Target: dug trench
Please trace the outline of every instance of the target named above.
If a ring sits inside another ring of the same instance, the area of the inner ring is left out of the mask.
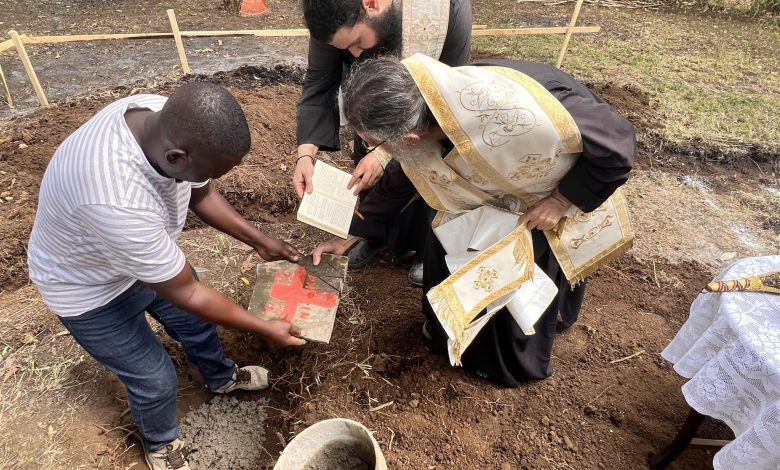
[[[250,334],[220,330],[227,354],[242,364],[263,364],[274,372],[271,390],[258,394],[239,392],[239,400],[267,400],[266,413],[262,456],[244,468],[271,468],[278,454],[296,433],[317,421],[337,416],[357,420],[373,431],[391,468],[643,468],[648,454],[669,442],[688,412],[679,390],[683,381],[658,354],[686,320],[689,304],[714,273],[713,267],[690,261],[671,262],[632,251],[595,275],[590,281],[580,321],[556,336],[553,377],[508,389],[479,378],[426,351],[421,340],[420,290],[406,284],[409,257],[383,254],[377,263],[350,273],[330,345],[310,344],[296,350],[271,350]],[[295,104],[301,91],[299,69],[246,69],[204,78],[224,84],[240,100],[251,126],[253,145],[247,161],[217,182],[219,188],[245,217],[307,251],[325,236],[293,221],[297,200],[289,184],[295,149]],[[104,105],[129,90],[118,89],[97,97],[86,97],[61,104],[14,123],[0,134],[0,187],[4,191],[0,208],[0,282],[6,292],[26,284],[25,247],[34,217],[38,187],[48,161],[60,142]],[[202,250],[192,255],[193,262],[209,268],[203,281],[216,286],[230,286],[227,294],[246,306],[254,279],[251,270],[242,270],[238,263],[223,263],[225,254]],[[638,126],[641,139],[652,134],[658,122],[646,97],[630,87],[594,84],[603,97]],[[182,415],[211,399],[176,343],[164,341],[180,369]],[[670,173],[679,170],[686,158],[659,153],[641,144],[638,168],[667,161]],[[712,454],[688,450],[672,468],[709,468]],[[214,234],[192,220],[182,238],[191,243],[213,243]],[[130,421],[123,404],[107,401],[101,415],[113,416],[112,426],[124,426]],[[703,429],[704,437],[730,438],[728,430],[712,422]],[[140,460],[140,452],[132,451],[115,458],[121,468]],[[339,153],[329,155],[336,164],[346,166],[350,158]],[[168,93],[174,83],[157,90],[133,91]],[[749,178],[758,175],[747,167],[738,169]],[[642,234],[642,220],[634,220],[638,234]],[[121,391],[114,377],[104,379]],[[89,421],[92,417],[81,414],[74,419]]]

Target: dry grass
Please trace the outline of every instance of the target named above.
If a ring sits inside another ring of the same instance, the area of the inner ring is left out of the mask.
[[[115,459],[125,448],[122,442],[108,439],[114,450],[98,455],[81,455],[71,436],[85,426],[80,411],[89,407],[96,375],[104,373],[69,336],[64,328],[48,310],[32,286],[27,286],[14,293],[4,294],[0,305],[0,335],[2,347],[0,356],[0,468],[14,468],[47,469],[72,468],[85,461],[94,460],[97,468],[111,468]]]
[[[663,118],[664,137],[673,141],[700,138],[708,142],[720,141],[732,146],[754,141],[780,149],[780,22],[773,18],[751,17],[732,18],[690,11],[676,12],[658,12],[584,6],[579,25],[601,25],[602,33],[573,36],[562,68],[577,77],[592,82],[612,81],[636,86],[651,97],[652,104]],[[501,0],[501,9],[480,6],[483,0],[475,0],[475,21],[495,26],[534,26],[549,18],[555,24],[564,24],[567,16],[571,14],[571,5],[543,8],[529,3]],[[548,35],[511,38],[475,38],[474,47],[483,53],[549,63],[554,63],[562,43],[561,37]]]
[[[763,228],[762,223],[768,215],[780,211],[780,199],[773,195],[771,187],[761,188],[748,183],[733,184],[728,192],[716,191],[716,185],[724,184],[721,178],[696,175],[678,175],[650,170],[636,170],[626,187],[637,235],[634,254],[643,259],[662,259],[672,262],[694,260],[718,266],[737,258],[758,254],[774,253],[780,251],[780,238],[777,233]],[[762,207],[746,205],[745,201],[761,201]]]

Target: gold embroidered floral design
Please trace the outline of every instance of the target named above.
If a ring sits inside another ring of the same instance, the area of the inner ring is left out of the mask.
[[[447,175],[441,174],[435,170],[431,170],[428,175],[428,178],[431,183],[444,189],[448,189],[452,183],[451,179]]]
[[[548,175],[556,166],[558,162],[557,156],[544,156],[540,154],[529,154],[524,156],[520,159],[517,171],[513,172],[508,175],[508,179],[512,181],[517,181],[523,179],[539,179]]]
[[[508,143],[511,137],[515,137],[531,131],[538,125],[536,117],[532,111],[524,107],[514,92],[504,84],[493,82],[478,82],[467,87],[459,92],[461,105],[468,111],[475,111],[481,123],[482,139],[485,144],[492,147],[498,147]]]
[[[613,219],[613,215],[607,215],[603,221],[598,225],[590,229],[584,236],[580,237],[572,238],[570,242],[571,249],[577,249],[585,242],[592,239],[607,227],[612,225]]]
[[[579,210],[573,215],[573,219],[577,222],[587,222],[591,220],[596,214],[607,211],[607,204],[605,203],[589,213],[585,213]]]
[[[470,175],[465,179],[474,184],[481,185],[485,185],[489,184],[489,181],[485,178],[477,173],[473,173]]]
[[[491,292],[493,289],[493,285],[495,281],[498,277],[498,272],[494,269],[490,269],[484,266],[480,266],[478,270],[478,278],[474,281],[473,286],[475,290],[483,289],[487,292]]]

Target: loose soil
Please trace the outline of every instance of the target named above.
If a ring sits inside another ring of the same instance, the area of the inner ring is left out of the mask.
[[[647,233],[652,216],[665,208],[645,208],[640,201],[656,193],[640,183],[651,175],[676,179],[684,157],[666,154],[663,159],[676,169],[659,172],[651,168],[661,160],[643,145],[634,192],[640,203],[635,211],[639,247],[592,278],[579,322],[556,337],[553,377],[510,390],[481,379],[424,350],[421,339],[420,290],[408,286],[405,274],[411,259],[389,255],[350,275],[331,343],[289,351],[271,351],[249,334],[221,331],[225,349],[240,364],[258,363],[271,368],[276,378],[269,393],[238,393],[240,400],[270,399],[263,454],[245,468],[270,468],[282,445],[306,426],[325,418],[342,417],[358,420],[373,430],[391,468],[530,468],[642,468],[648,454],[670,440],[687,413],[679,389],[683,381],[658,354],[686,319],[688,306],[704,284],[710,280],[717,267],[679,259],[672,262],[642,246],[645,237],[668,249],[670,240]],[[9,356],[23,365],[25,358],[46,364],[49,343],[79,357],[77,363],[63,367],[53,394],[62,403],[73,403],[69,425],[51,416],[58,414],[56,402],[31,409],[30,419],[12,418],[5,423],[35,446],[34,436],[51,421],[58,449],[74,463],[90,461],[75,451],[83,441],[103,450],[105,461],[122,469],[141,457],[132,437],[105,436],[107,430],[132,432],[121,385],[76,347],[26,283],[24,249],[34,215],[36,194],[43,170],[59,142],[112,98],[106,95],[44,110],[0,135],[0,185],[10,190],[13,200],[0,205],[3,285],[22,289],[4,293],[2,331],[8,331]],[[268,232],[288,240],[305,251],[324,238],[322,233],[292,221],[296,200],[288,184],[294,150],[295,103],[300,92],[296,69],[247,69],[210,78],[226,85],[241,101],[252,129],[253,147],[247,162],[219,181],[220,189],[242,212]],[[256,262],[241,245],[193,222],[180,241],[192,262],[202,270],[202,279],[246,306],[249,296],[253,270],[241,270],[245,260]],[[635,120],[642,136],[651,134],[655,120],[645,98],[632,89],[602,84],[595,86],[621,112]],[[181,371],[181,414],[210,399],[176,343],[164,340]],[[702,451],[687,451],[676,464],[676,468],[708,468],[712,456]],[[712,423],[703,430],[708,437],[729,438],[729,431]],[[336,164],[345,165],[349,158],[338,152],[330,156]],[[18,318],[20,304],[28,324],[9,323]],[[741,222],[752,229],[761,223],[748,217]],[[733,169],[710,172],[714,181]],[[747,176],[760,176],[748,167],[737,169]],[[615,364],[610,362],[636,353],[637,357]],[[721,197],[715,184],[709,197]],[[750,247],[731,247],[749,253]],[[0,382],[0,392],[11,385]],[[85,452],[94,460],[96,451]],[[229,450],[240,453],[242,445]]]
[[[739,257],[778,252],[780,241],[780,198],[774,158],[757,149],[740,165],[730,152],[704,142],[675,147],[657,137],[663,121],[634,86],[597,82],[588,84],[638,127],[640,148],[638,165],[627,188],[638,240],[634,249],[591,279],[579,322],[556,336],[553,377],[508,389],[479,378],[424,350],[421,339],[420,289],[409,287],[405,276],[412,259],[386,254],[368,267],[350,273],[331,343],[287,351],[270,350],[254,336],[224,329],[221,334],[227,354],[242,364],[262,364],[274,373],[271,390],[258,393],[236,392],[237,400],[263,407],[265,422],[258,418],[257,454],[242,453],[243,444],[224,451],[244,468],[270,468],[286,443],[307,426],[324,418],[343,417],[360,421],[373,431],[391,468],[610,468],[644,468],[647,454],[669,443],[688,411],[679,389],[684,382],[659,355],[686,319],[690,302],[720,268]],[[60,142],[108,102],[132,92],[170,93],[176,54],[157,50],[156,43],[136,42],[107,49],[74,46],[32,51],[35,63],[45,64],[42,80],[66,84],[54,91],[58,106],[33,112],[31,90],[20,100],[31,114],[4,122],[0,138],[0,468],[144,468],[121,383],[78,348],[27,281],[25,255],[42,173]],[[295,146],[295,104],[300,94],[301,69],[295,65],[271,66],[287,58],[279,50],[303,54],[305,42],[270,41],[259,48],[255,39],[189,42],[194,69],[221,60],[220,69],[244,63],[267,65],[188,79],[209,79],[227,86],[245,108],[254,142],[247,162],[218,181],[221,191],[249,220],[307,252],[326,236],[294,221],[295,198],[289,184]],[[0,0],[12,20],[1,25],[34,34],[60,33],[166,30],[165,5],[151,1],[89,2],[94,17],[107,18],[101,25],[55,1],[57,14],[28,12],[26,3]],[[242,245],[191,219],[180,243],[205,282],[246,306],[254,278],[248,266],[259,261]],[[211,29],[215,18],[226,28],[239,29],[300,26],[289,1],[266,1],[277,16],[242,20],[203,0],[186,0],[175,4],[181,29]],[[202,405],[217,408],[228,401],[212,398],[176,343],[160,335],[180,373],[179,413],[183,417]],[[669,468],[711,468],[712,453],[690,449]],[[703,437],[729,439],[731,433],[723,426],[709,421],[702,430]],[[146,61],[124,63],[114,58],[134,52],[149,54]],[[16,86],[25,80],[18,66],[3,64]],[[334,152],[332,162],[348,168],[349,156]],[[64,99],[70,95],[98,89],[84,98]],[[190,420],[191,430],[210,426]],[[75,64],[73,70],[55,66],[59,63]],[[547,25],[537,17],[530,25]],[[198,468],[216,467],[211,460]],[[559,24],[557,13],[548,24]],[[611,362],[638,353],[630,360]]]

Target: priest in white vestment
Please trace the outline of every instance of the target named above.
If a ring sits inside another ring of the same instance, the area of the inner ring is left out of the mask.
[[[344,253],[361,238],[364,223],[391,220],[417,192],[438,213],[431,224],[426,243],[423,307],[425,343],[430,350],[449,354],[450,361],[512,387],[524,380],[545,378],[552,373],[551,355],[558,314],[566,328],[576,321],[582,302],[586,279],[592,272],[629,249],[634,238],[625,201],[619,187],[627,181],[637,151],[633,126],[594,93],[560,70],[549,65],[507,60],[492,60],[454,68],[418,53],[400,62],[390,57],[371,61],[354,70],[345,88],[345,112],[351,126],[361,137],[400,162],[405,175],[381,186],[393,189],[396,203],[383,208],[359,206],[347,240],[333,239],[315,249],[315,260],[323,252]]]

